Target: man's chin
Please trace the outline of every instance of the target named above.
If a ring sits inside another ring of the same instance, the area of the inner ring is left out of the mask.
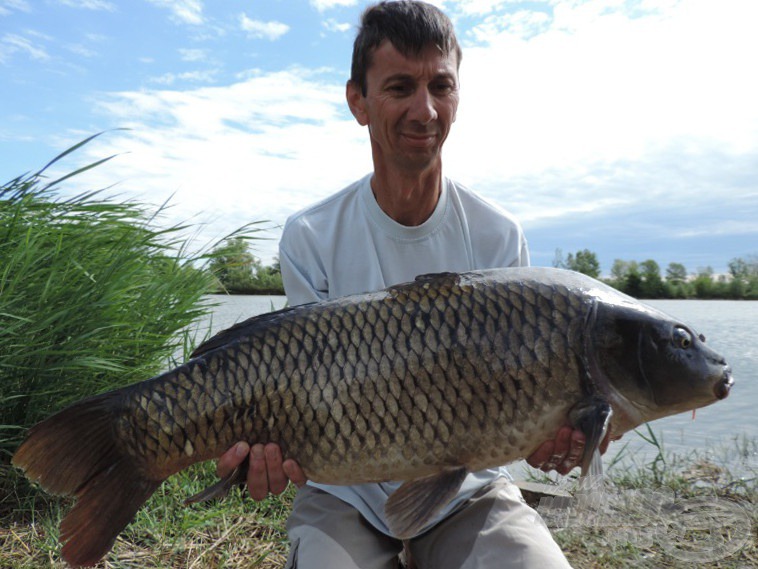
[[[417,150],[414,152],[408,152],[403,154],[399,161],[402,166],[409,169],[412,168],[422,171],[439,164],[440,162],[440,153],[438,149],[427,149],[423,151]]]

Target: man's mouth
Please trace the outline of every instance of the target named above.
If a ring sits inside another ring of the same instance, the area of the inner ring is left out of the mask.
[[[437,138],[435,133],[402,133],[401,136],[409,143],[413,146],[418,146],[423,147],[430,146],[434,144]]]

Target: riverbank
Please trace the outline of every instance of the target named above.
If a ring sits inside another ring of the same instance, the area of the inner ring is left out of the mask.
[[[578,502],[543,502],[537,507],[575,569],[667,568],[738,569],[758,566],[756,527],[758,520],[758,468],[755,461],[757,442],[740,450],[750,471],[739,476],[699,455],[661,457],[635,470],[611,471],[604,496],[583,510]],[[183,499],[215,481],[214,465],[206,462],[168,479],[120,536],[108,558],[97,566],[103,569],[282,569],[288,548],[285,526],[295,489],[289,488],[282,496],[255,503],[237,490],[222,502],[184,507]],[[11,569],[65,568],[58,554],[57,526],[67,504],[35,493],[22,498],[14,489],[20,481],[15,473],[5,473],[0,503],[0,567]],[[576,489],[564,481],[560,486],[576,494]]]

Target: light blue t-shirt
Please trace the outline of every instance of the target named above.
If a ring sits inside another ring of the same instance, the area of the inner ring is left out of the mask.
[[[512,215],[451,180],[444,178],[438,203],[432,215],[420,226],[403,226],[384,213],[375,200],[368,175],[332,196],[293,215],[286,221],[279,249],[281,270],[289,305],[295,305],[352,294],[374,291],[414,279],[417,275],[441,272],[459,272],[500,267],[527,266],[529,262],[527,243],[520,225]],[[384,509],[388,497],[402,482],[374,483],[350,486],[335,486],[308,482],[314,486],[332,494],[355,507],[372,525],[387,535],[392,535],[387,526]],[[423,531],[433,526],[484,486],[499,477],[510,477],[503,467],[469,474],[457,495]]]

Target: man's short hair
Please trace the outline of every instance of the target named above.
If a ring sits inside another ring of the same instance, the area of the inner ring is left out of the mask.
[[[396,49],[405,56],[418,56],[426,47],[435,46],[445,55],[455,53],[459,66],[463,55],[450,20],[440,9],[424,2],[413,0],[395,0],[381,2],[367,8],[362,15],[360,28],[354,43],[352,60],[350,81],[359,86],[363,95],[367,94],[366,77],[374,50],[385,40],[389,40]]]

